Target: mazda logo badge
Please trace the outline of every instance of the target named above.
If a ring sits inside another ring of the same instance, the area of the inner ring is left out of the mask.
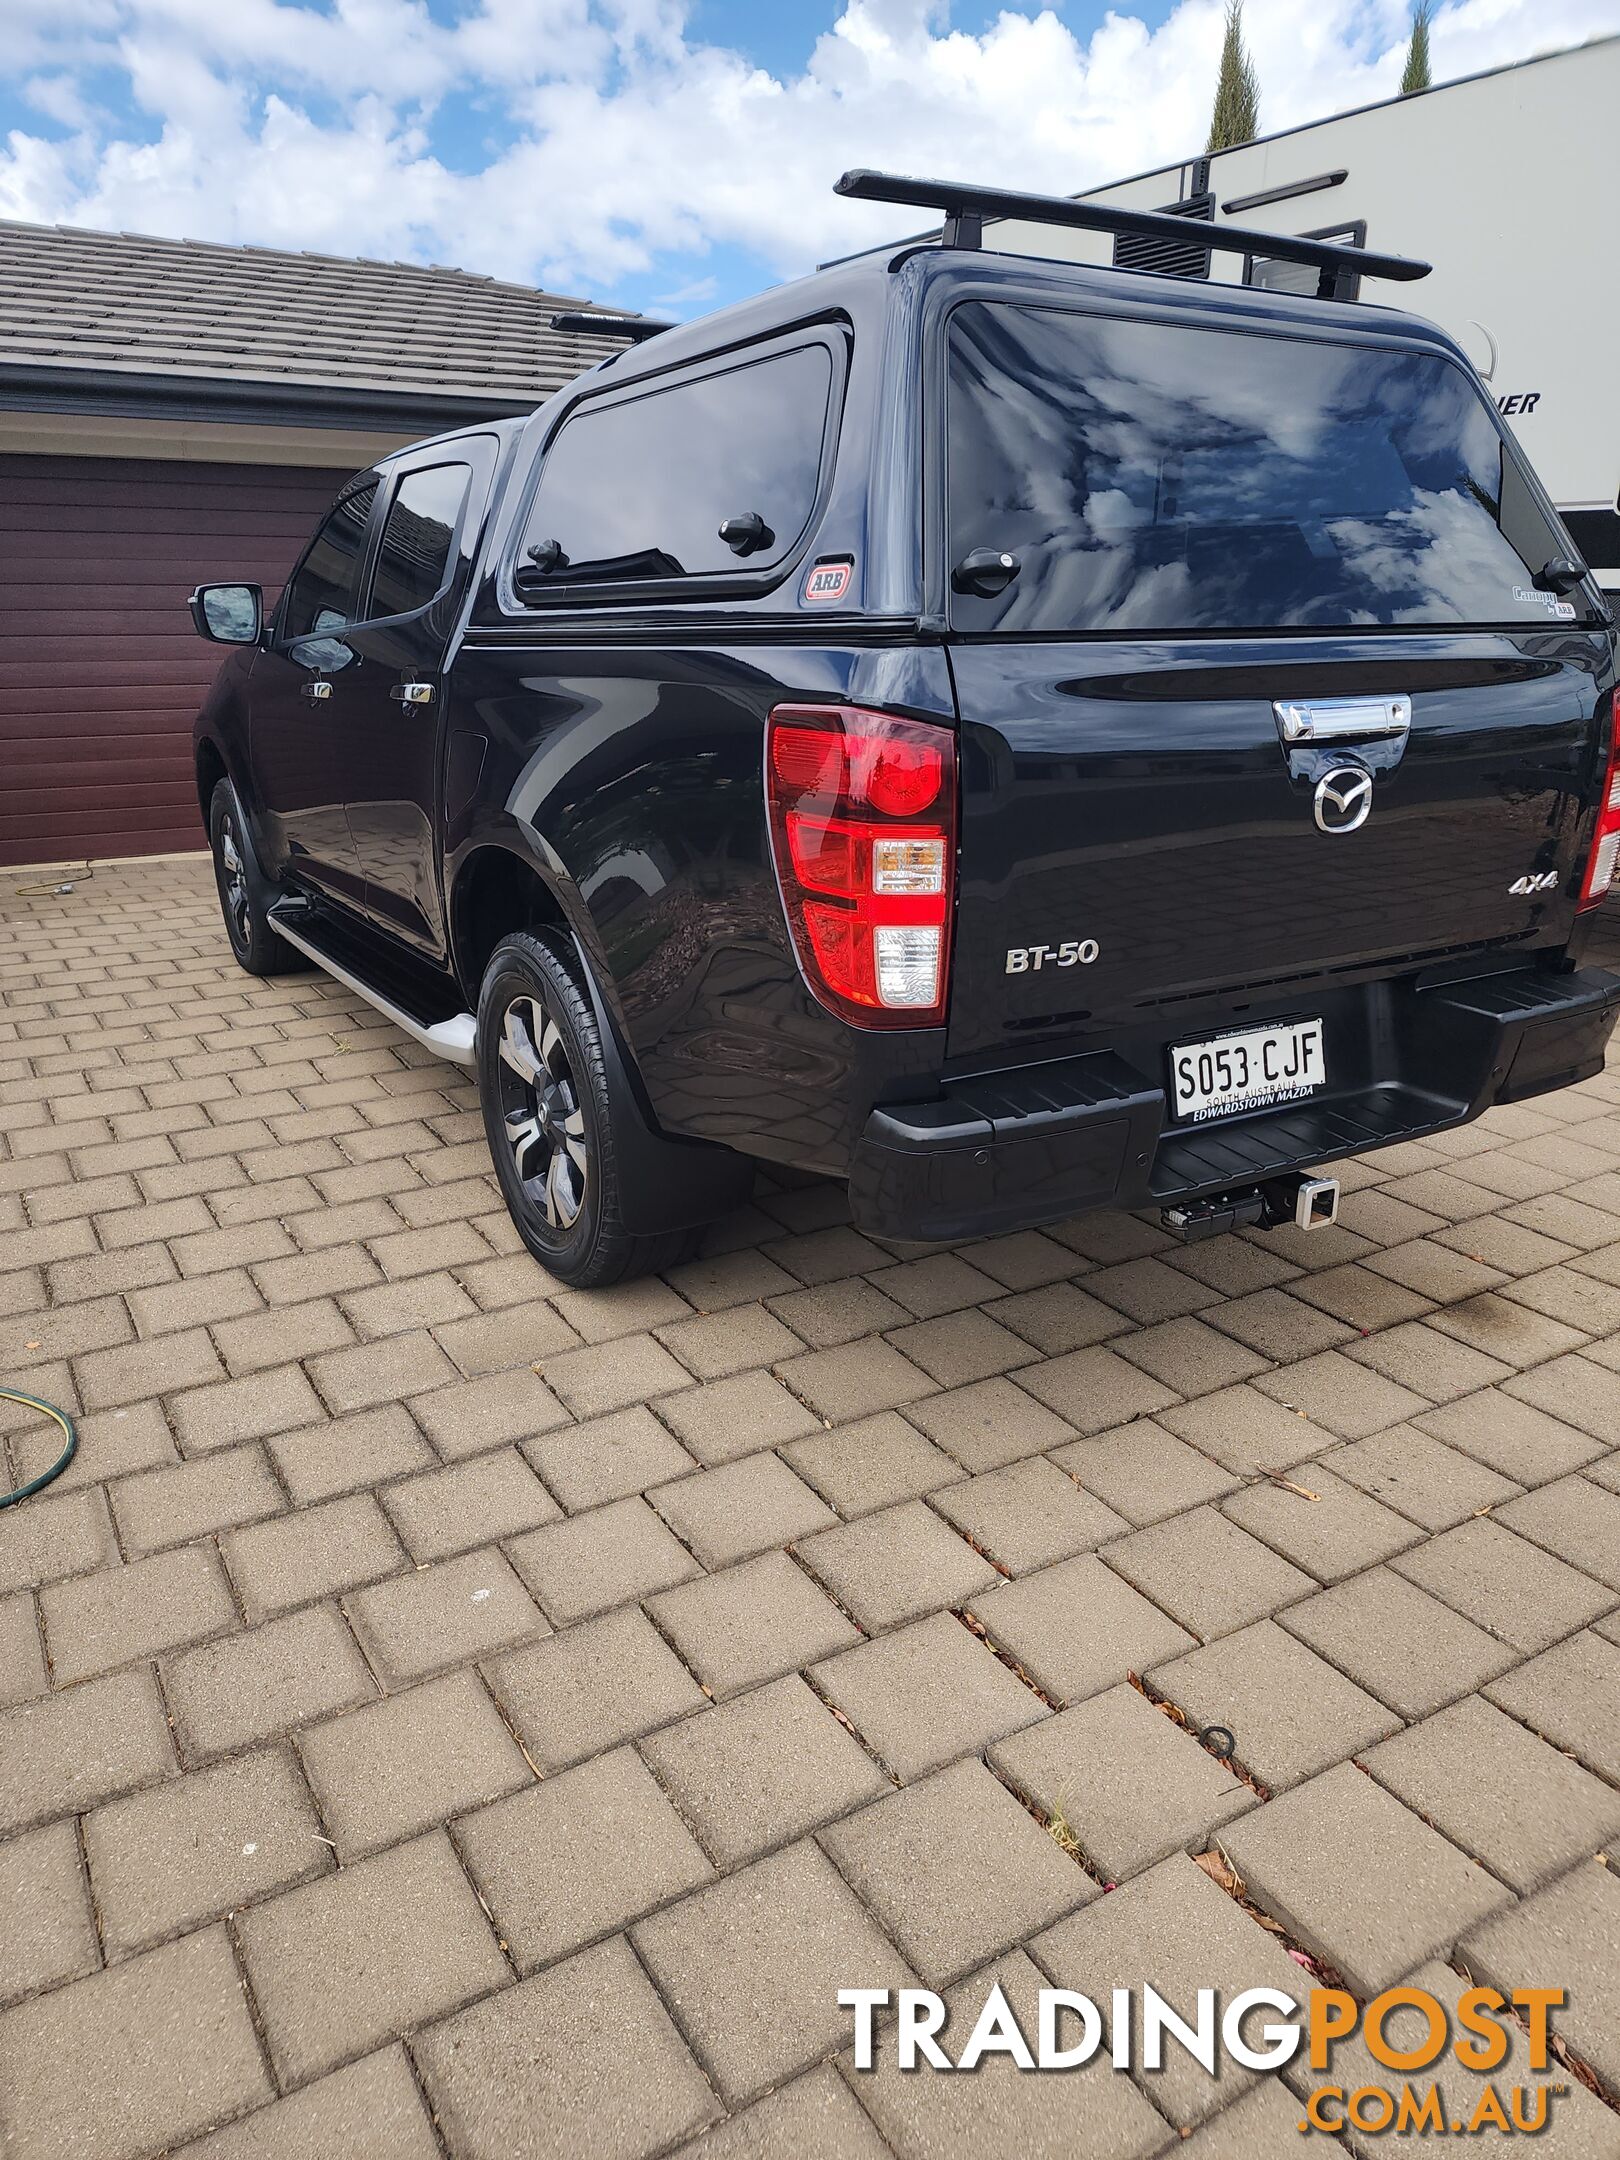
[[[1366,822],[1372,808],[1373,778],[1362,768],[1343,766],[1329,771],[1318,782],[1314,796],[1314,817],[1318,828],[1326,834],[1344,834],[1356,831]]]

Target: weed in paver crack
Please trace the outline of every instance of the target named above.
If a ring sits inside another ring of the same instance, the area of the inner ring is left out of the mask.
[[[1066,1811],[1066,1796],[1060,1794],[1057,1803],[1048,1815],[1045,1826],[1050,1836],[1069,1857],[1084,1865],[1083,1849],[1079,1839],[1068,1821]]]
[[[987,1764],[991,1772],[1018,1803],[1047,1833],[1070,1860],[1106,1892],[1117,1888],[1117,1884],[1086,1851],[1068,1818],[1066,1791],[1060,1791],[1051,1809],[1044,1807],[1011,1780],[994,1764]]]

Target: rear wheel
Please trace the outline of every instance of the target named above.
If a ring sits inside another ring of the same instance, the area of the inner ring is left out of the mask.
[[[479,1084],[486,1134],[505,1202],[526,1248],[552,1273],[576,1288],[609,1284],[671,1265],[688,1248],[690,1233],[637,1234],[626,1227],[621,1210],[613,1105],[597,1022],[588,999],[549,945],[528,932],[509,935],[491,957],[482,985],[478,1023]]]
[[[242,826],[240,807],[230,781],[219,780],[210,801],[210,835],[214,869],[223,919],[234,958],[247,973],[262,976],[303,971],[311,965],[307,958],[275,934],[256,892],[251,845]]]

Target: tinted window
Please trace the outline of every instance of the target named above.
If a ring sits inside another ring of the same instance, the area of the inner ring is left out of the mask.
[[[999,597],[956,596],[953,618],[976,628],[1141,631],[1559,621],[1558,601],[1531,588],[1534,572],[1567,548],[1533,500],[1485,405],[1462,372],[1442,357],[1093,318],[1071,313],[970,303],[955,311],[951,340],[947,448],[952,562],[976,546],[1017,553],[1021,572]]]
[[[816,344],[606,406],[587,408],[568,420],[548,450],[522,547],[559,542],[565,559],[554,572],[559,580],[663,578],[766,568],[792,551],[814,508],[831,386],[831,359],[825,347]],[[766,528],[757,544],[741,555],[718,536],[721,523],[753,512]]]
[[[282,620],[283,635],[292,639],[340,629],[355,619],[355,594],[366,531],[378,484],[372,479],[345,497],[327,517],[292,582]]]
[[[427,605],[445,582],[452,541],[471,473],[465,464],[448,464],[409,473],[400,480],[387,514],[381,538],[368,613],[373,617],[387,617],[406,613]]]

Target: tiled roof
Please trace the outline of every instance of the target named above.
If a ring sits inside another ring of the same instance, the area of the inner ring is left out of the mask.
[[[555,333],[548,326],[553,311],[590,304],[454,269],[0,221],[0,366],[77,370],[414,395],[484,397],[522,409],[554,391],[624,341]]]

